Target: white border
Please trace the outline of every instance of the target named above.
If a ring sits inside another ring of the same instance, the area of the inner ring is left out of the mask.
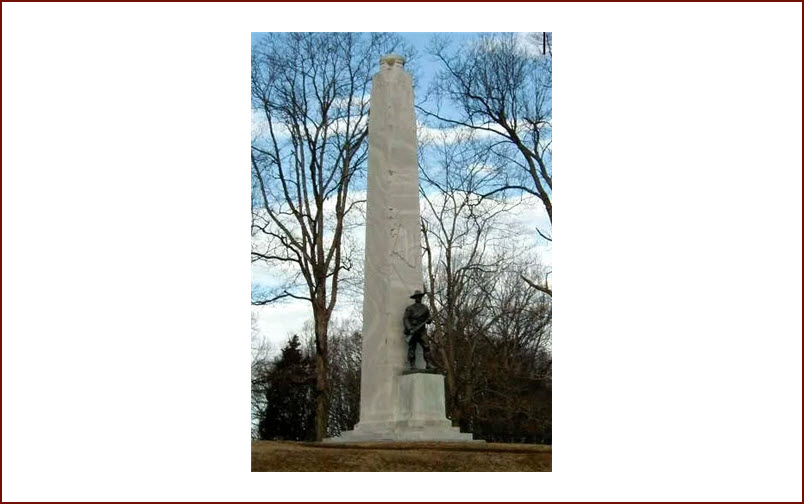
[[[3,500],[801,500],[801,4],[32,4],[3,4]],[[250,474],[248,432],[249,236],[248,108],[250,31],[291,30],[554,31],[555,39],[554,89],[556,174],[555,323],[554,472],[549,474],[443,475]]]

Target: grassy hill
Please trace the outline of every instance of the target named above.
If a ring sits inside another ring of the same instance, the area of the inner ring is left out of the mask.
[[[387,442],[381,443],[358,443],[348,444],[260,441],[252,441],[252,471],[473,471],[551,471],[551,446],[541,445],[486,443]]]

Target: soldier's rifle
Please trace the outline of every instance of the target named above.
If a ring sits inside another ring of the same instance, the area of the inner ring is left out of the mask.
[[[414,328],[408,331],[405,331],[405,343],[409,343],[412,336],[414,334],[432,320],[428,318],[428,319],[423,322],[419,324]]]

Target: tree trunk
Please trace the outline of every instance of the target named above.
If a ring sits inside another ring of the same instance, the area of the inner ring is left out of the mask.
[[[327,422],[329,410],[329,396],[327,374],[327,368],[326,359],[321,355],[316,355],[316,371],[317,375],[316,390],[316,441],[322,441],[327,435]]]
[[[329,412],[329,391],[328,368],[328,343],[327,339],[328,325],[328,318],[325,313],[320,313],[316,308],[315,321],[316,359],[316,417],[315,421],[316,431],[316,441],[322,441],[327,435],[327,427]]]
[[[456,343],[454,334],[453,313],[451,283],[447,288],[447,303],[445,331],[446,352],[447,356],[446,381],[448,407],[452,414],[453,425],[458,425],[462,416],[458,399],[458,395],[457,366],[455,356],[456,351],[455,347]]]

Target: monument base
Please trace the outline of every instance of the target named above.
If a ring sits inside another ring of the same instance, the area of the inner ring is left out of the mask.
[[[393,421],[379,422],[359,422],[353,431],[347,431],[335,438],[326,438],[323,442],[338,442],[343,443],[356,442],[397,441],[474,441],[471,433],[461,433],[458,427],[453,427],[451,421],[445,417],[444,375],[422,372],[405,374],[398,377],[399,400],[396,411],[396,417]]]

